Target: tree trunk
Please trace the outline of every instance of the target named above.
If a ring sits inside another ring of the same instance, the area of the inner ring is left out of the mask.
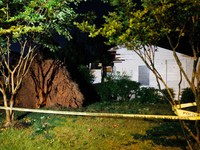
[[[195,121],[196,137],[196,140],[198,144],[199,148],[200,146],[200,133],[199,129],[198,120]],[[196,92],[195,99],[197,106],[197,113],[199,113],[200,111],[200,103],[199,105],[200,96],[199,92]]]
[[[6,123],[3,125],[6,127],[11,125],[12,123],[10,112],[9,110],[5,110],[6,114]],[[7,100],[7,98],[5,90],[3,88],[2,92],[3,96],[4,104],[5,107],[8,107]]]

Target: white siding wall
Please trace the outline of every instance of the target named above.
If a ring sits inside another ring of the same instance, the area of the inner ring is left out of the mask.
[[[178,84],[180,80],[180,71],[178,66],[177,65],[173,55],[172,51],[159,47],[155,55],[155,66],[158,71],[161,75],[164,80],[167,84],[167,85],[175,90],[175,93],[178,93]],[[130,78],[135,81],[138,81],[138,66],[143,65],[145,65],[143,61],[141,59],[135,52],[131,50],[127,50],[126,48],[117,48],[119,49],[115,49],[116,53],[121,55],[116,55],[117,58],[125,61],[118,62],[114,62],[114,65],[116,69],[116,71],[120,71],[120,73],[124,72],[128,75],[132,77]],[[184,69],[188,75],[190,80],[192,75],[191,73],[193,64],[193,60],[192,57],[187,56],[180,53],[177,53],[178,56],[181,62]],[[157,88],[157,84],[156,79],[153,73],[150,70],[149,75],[149,82],[150,80],[149,86]],[[188,83],[186,81],[184,77],[183,76],[183,80],[181,84],[181,88],[185,88],[188,87]],[[161,84],[161,87],[164,88],[164,84]]]
[[[102,70],[100,69],[92,69],[94,77],[95,77],[93,84],[100,83],[101,83]]]

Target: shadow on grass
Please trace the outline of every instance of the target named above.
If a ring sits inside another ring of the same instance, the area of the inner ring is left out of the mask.
[[[31,113],[29,112],[18,112],[15,117],[16,117],[16,120],[20,120],[24,118]]]
[[[131,137],[132,135],[135,140],[145,141],[150,140],[151,140],[156,144],[158,145],[174,147],[179,147],[183,149],[186,149],[187,144],[185,139],[179,122],[177,121],[165,121],[157,124],[161,124],[160,125],[151,129],[147,130],[145,135],[139,134],[130,133]]]

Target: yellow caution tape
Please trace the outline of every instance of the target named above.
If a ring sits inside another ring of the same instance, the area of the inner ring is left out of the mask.
[[[32,112],[45,113],[58,114],[71,115],[86,116],[103,117],[109,117],[126,118],[138,118],[155,119],[162,119],[179,120],[200,120],[199,114],[198,116],[196,113],[194,117],[194,114],[190,114],[189,115],[190,111],[181,111],[177,109],[176,108],[176,112],[178,116],[160,115],[151,115],[133,114],[126,114],[108,113],[98,113],[84,112],[80,112],[62,111],[45,110],[35,109],[19,108],[15,108],[5,107],[0,106],[0,109],[5,109],[10,110],[21,111]]]
[[[175,112],[176,115],[180,116],[184,116],[197,117],[199,116],[199,114],[191,111],[189,111],[177,109]]]
[[[179,105],[178,103],[177,108],[184,108],[189,107],[196,106],[196,102],[192,102],[194,103],[189,103],[181,104]]]
[[[199,120],[200,114],[198,113],[193,112],[191,111],[183,110],[180,108],[185,108],[189,107],[196,106],[196,102],[194,102],[192,103],[178,104],[177,106],[173,106],[175,107],[173,108],[176,115],[180,117],[182,117],[186,116],[192,119],[193,120]]]

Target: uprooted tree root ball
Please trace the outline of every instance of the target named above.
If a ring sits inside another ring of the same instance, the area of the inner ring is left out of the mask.
[[[50,107],[56,105],[58,105],[66,107],[71,107],[78,108],[82,107],[83,102],[84,98],[83,94],[81,93],[77,84],[71,80],[68,72],[65,65],[61,62],[57,60],[44,60],[40,54],[38,54],[38,55],[33,62],[31,66],[30,70],[26,76],[25,76],[20,89],[16,96],[15,97],[15,106],[17,107],[28,108],[33,108]]]

